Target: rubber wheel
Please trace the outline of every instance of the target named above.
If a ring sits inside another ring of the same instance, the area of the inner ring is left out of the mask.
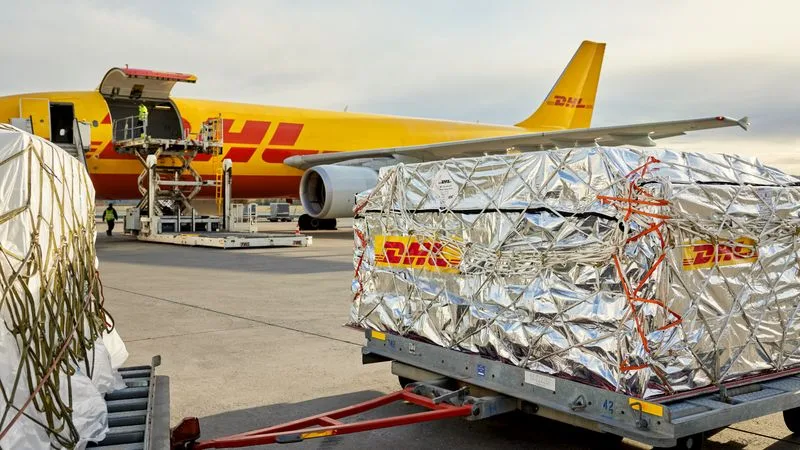
[[[704,448],[705,440],[704,434],[701,433],[697,434],[688,436],[678,439],[676,446],[663,448],[663,449],[682,450],[700,450]],[[655,446],[654,450],[662,448],[656,447]]]
[[[301,231],[313,231],[318,229],[319,225],[319,220],[308,215],[309,214],[304,214],[299,217],[298,222],[298,226]]]
[[[800,434],[800,407],[795,408],[783,411],[783,416],[784,422],[788,429],[795,434]]]

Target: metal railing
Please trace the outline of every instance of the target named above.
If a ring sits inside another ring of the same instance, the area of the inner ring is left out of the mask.
[[[147,119],[141,122],[137,116],[132,116],[114,120],[113,125],[113,141],[122,141],[140,138],[146,136],[147,128]]]
[[[184,129],[184,135],[186,140],[195,140],[203,142],[213,142],[221,144],[223,143],[223,122],[221,116],[214,118],[210,118],[201,124],[200,130],[195,133],[191,132],[189,127]]]
[[[114,120],[112,130],[113,136],[113,140],[118,142],[140,138],[147,136],[148,119],[141,121],[137,115]],[[189,128],[184,128],[184,139],[202,142],[213,142],[221,146],[223,143],[223,121],[221,117],[211,118],[201,124],[200,130],[195,133],[191,132]]]
[[[73,144],[76,148],[77,158],[84,166],[86,166],[85,149],[80,130],[80,123],[76,117],[73,121]]]

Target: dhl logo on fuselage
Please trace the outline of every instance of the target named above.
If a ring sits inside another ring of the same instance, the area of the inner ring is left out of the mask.
[[[260,148],[272,125],[271,121],[231,119],[223,119],[223,137],[225,152],[223,158],[230,159],[236,163],[244,163],[249,162]],[[298,155],[317,154],[319,150],[304,150],[285,147],[294,147],[304,128],[304,124],[299,123],[279,122],[269,141],[260,153],[262,161],[269,163],[282,163],[288,157]],[[110,140],[104,148],[101,141],[92,141],[91,151],[102,150],[98,156],[104,159],[134,159],[134,156],[125,154],[117,154]],[[195,157],[195,161],[201,162],[211,160],[211,154],[200,154]],[[183,125],[187,133],[191,132],[191,124],[184,119]],[[105,119],[102,123],[111,122]]]
[[[234,144],[227,151],[224,158],[230,159],[234,162],[248,162],[260,147],[272,125],[272,121],[250,120],[242,120],[238,130],[235,126],[239,120],[229,119],[223,119],[223,138],[225,145]],[[308,150],[288,149],[284,147],[294,147],[303,130],[305,124],[297,123],[279,122],[265,148],[260,152],[262,161],[268,163],[281,163],[290,156],[312,154],[318,153],[318,150]]]
[[[742,237],[729,244],[720,243],[716,245],[706,241],[701,241],[690,243],[683,249],[683,271],[709,268],[714,267],[715,263],[719,266],[729,266],[757,262],[758,256],[755,240],[748,238]]]
[[[414,236],[377,235],[374,239],[375,257],[376,266],[395,268],[401,267],[453,273],[458,273],[462,255],[460,250],[454,246],[431,240],[420,239]]]
[[[587,109],[592,109],[594,105],[589,105],[583,104],[583,98],[575,97],[570,97],[559,95],[555,95],[552,100],[548,100],[545,104],[552,106],[560,106],[568,108]]]

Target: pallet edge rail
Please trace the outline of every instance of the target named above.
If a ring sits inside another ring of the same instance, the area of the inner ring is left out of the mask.
[[[603,434],[609,443],[626,438],[657,447],[688,449],[701,448],[706,433],[740,422],[779,412],[784,412],[784,420],[791,431],[800,434],[800,375],[795,371],[750,378],[725,385],[721,391],[696,393],[694,397],[672,398],[646,401],[596,387],[531,371],[477,355],[460,352],[386,333],[366,331],[367,342],[362,349],[362,363],[392,362],[392,371],[402,382],[410,382],[404,389],[361,403],[279,425],[201,442],[199,419],[192,417],[185,419],[171,431],[172,450],[185,449],[237,448],[276,443],[287,443],[457,417],[478,420],[516,410],[570,424]],[[427,409],[426,411],[348,423],[338,420],[395,402],[405,401]]]

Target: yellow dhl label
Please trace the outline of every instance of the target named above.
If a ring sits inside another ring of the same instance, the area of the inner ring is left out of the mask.
[[[755,240],[749,238],[741,237],[730,243],[720,243],[716,245],[706,241],[697,241],[687,244],[683,249],[683,261],[682,266],[685,271],[709,268],[713,267],[715,263],[719,266],[729,266],[741,264],[748,264],[757,261],[758,255]]]
[[[401,267],[453,273],[459,273],[458,267],[461,262],[462,254],[458,248],[433,240],[422,240],[412,236],[377,235],[374,239],[375,257],[376,266],[383,267],[397,268]]]

